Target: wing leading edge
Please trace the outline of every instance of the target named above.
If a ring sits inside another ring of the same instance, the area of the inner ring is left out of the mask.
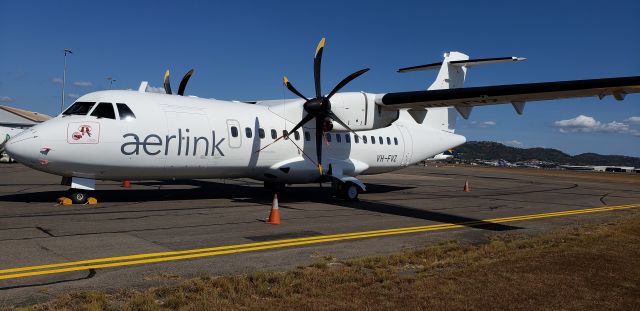
[[[640,76],[566,81],[520,84],[433,90],[381,94],[376,97],[376,104],[394,109],[409,108],[425,108],[454,106],[466,119],[472,107],[477,106],[503,104],[512,103],[517,112],[521,114],[526,102],[568,98],[596,96],[600,98],[610,95],[614,96],[617,100],[623,100],[626,94],[640,93]]]

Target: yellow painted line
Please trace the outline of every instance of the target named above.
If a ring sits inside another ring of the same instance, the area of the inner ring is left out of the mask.
[[[608,206],[602,207],[527,215],[481,220],[455,224],[442,224],[370,231],[308,237],[242,244],[199,249],[181,251],[163,252],[104,258],[36,266],[24,267],[0,270],[0,280],[40,275],[53,274],[76,271],[163,262],[197,258],[236,253],[304,245],[365,238],[451,229],[460,228],[471,225],[485,225],[545,218],[567,216],[635,208],[639,208],[640,204],[630,204],[628,205]]]
[[[421,226],[419,227],[415,227],[399,228],[380,230],[365,232],[357,232],[341,234],[327,235],[306,237],[290,239],[277,240],[260,242],[214,247],[180,251],[173,251],[152,253],[129,255],[123,256],[102,258],[70,262],[15,268],[0,270],[0,274],[23,271],[77,265],[103,262],[118,261],[134,259],[175,255],[214,251],[230,249],[251,247],[255,246],[276,244],[306,240],[319,240],[328,238],[345,237],[345,236],[360,235],[364,233],[381,232],[392,232],[425,227]],[[431,226],[435,227],[444,226],[448,226],[451,224],[440,224]]]

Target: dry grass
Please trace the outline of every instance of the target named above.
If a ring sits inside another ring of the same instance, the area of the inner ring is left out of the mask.
[[[566,230],[537,237],[510,235],[495,236],[487,245],[462,245],[453,241],[387,256],[340,261],[330,258],[324,258],[316,264],[287,272],[256,273],[234,276],[196,278],[178,285],[142,290],[127,290],[111,294],[89,292],[64,295],[46,303],[29,307],[30,310],[222,310],[248,309],[267,310],[293,309],[298,310],[358,310],[421,309],[486,310],[491,309],[532,310],[636,309],[640,302],[640,214],[615,223]]]

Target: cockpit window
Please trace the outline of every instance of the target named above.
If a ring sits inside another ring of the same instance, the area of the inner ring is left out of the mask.
[[[136,118],[134,114],[131,110],[126,104],[122,103],[117,103],[117,107],[119,114],[120,120],[130,121]]]
[[[63,115],[86,115],[91,109],[95,104],[95,102],[75,102],[74,104],[65,111],[64,110]]]
[[[91,116],[94,116],[98,118],[102,118],[115,119],[115,113],[113,109],[113,105],[110,103],[108,103],[103,102],[98,104],[98,105],[91,114]]]

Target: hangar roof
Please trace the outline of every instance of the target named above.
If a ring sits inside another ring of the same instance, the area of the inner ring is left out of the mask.
[[[38,123],[43,122],[51,118],[51,117],[45,114],[29,111],[13,107],[8,106],[0,105],[0,125],[32,125]]]

